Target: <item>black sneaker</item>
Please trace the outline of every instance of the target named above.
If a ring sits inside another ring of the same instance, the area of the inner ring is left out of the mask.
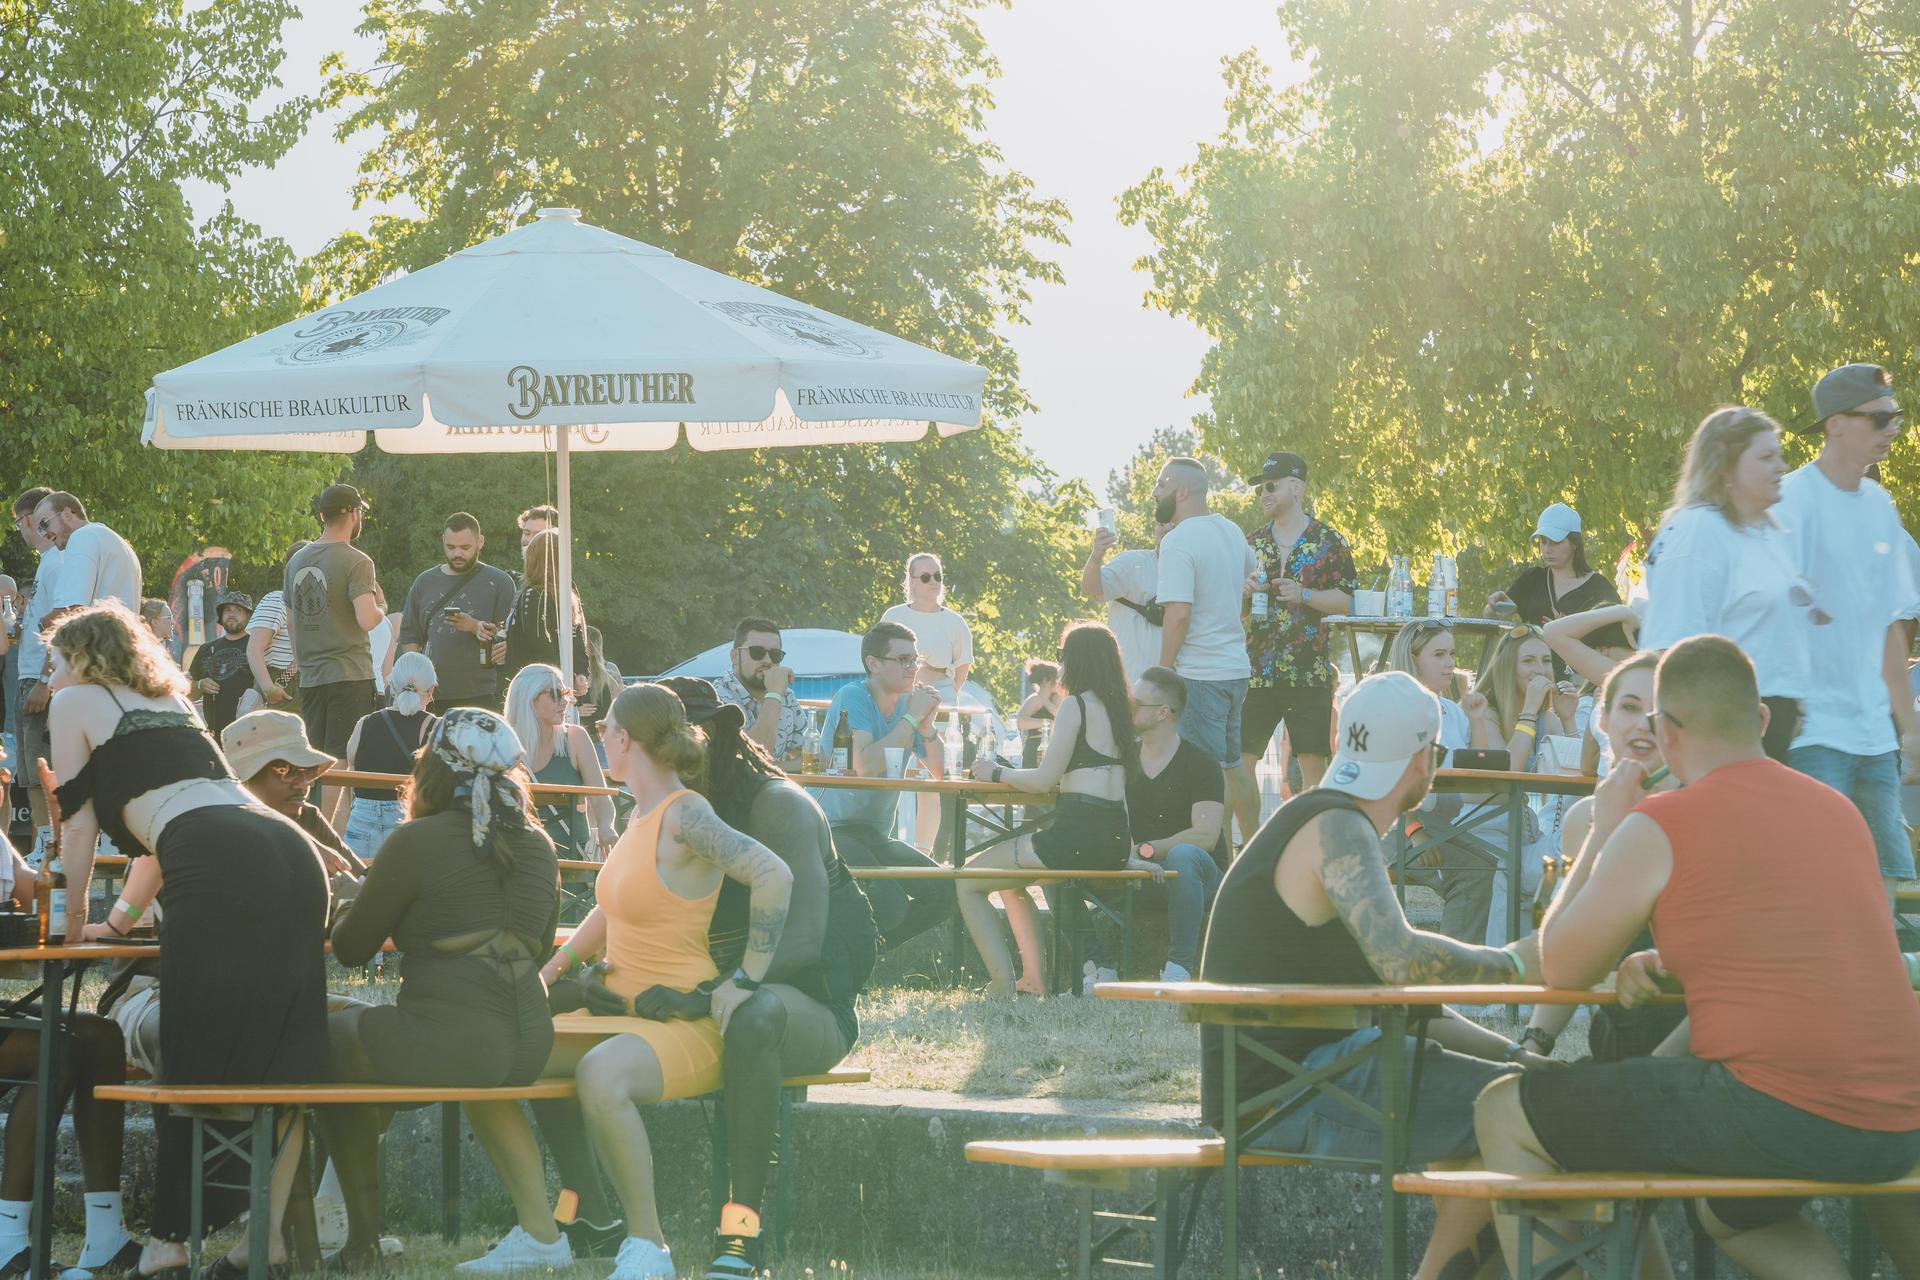
[[[758,1235],[751,1236],[723,1234],[717,1236],[716,1253],[705,1273],[705,1280],[753,1280],[761,1275],[764,1257],[763,1239]]]
[[[142,1246],[139,1240],[129,1238],[109,1260],[101,1264],[80,1269],[90,1271],[96,1280],[106,1280],[110,1277],[132,1276],[136,1274],[142,1253]]]
[[[568,1241],[575,1258],[613,1259],[627,1235],[623,1219],[617,1218],[607,1225],[596,1225],[582,1218],[577,1218],[560,1226]]]

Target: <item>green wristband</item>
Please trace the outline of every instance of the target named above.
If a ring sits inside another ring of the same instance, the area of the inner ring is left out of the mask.
[[[561,943],[557,949],[559,953],[565,955],[569,961],[569,968],[580,963],[580,957],[574,952],[569,943]]]
[[[1512,962],[1515,970],[1514,981],[1519,984],[1525,984],[1528,979],[1526,967],[1520,954],[1516,948],[1503,948],[1504,952]]]

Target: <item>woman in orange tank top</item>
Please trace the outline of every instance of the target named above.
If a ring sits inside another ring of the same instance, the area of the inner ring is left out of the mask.
[[[662,1236],[654,1193],[651,1154],[638,1106],[719,1089],[722,1034],[733,1011],[751,996],[771,964],[787,912],[792,873],[777,854],[721,822],[706,799],[684,786],[705,768],[706,743],[672,690],[644,683],[622,691],[602,725],[609,775],[634,795],[636,815],[615,845],[596,883],[597,906],[544,972],[549,982],[572,963],[604,956],[604,986],[626,1007],[622,1016],[563,1015],[555,1020],[556,1042],[548,1073],[573,1071],[592,1144],[623,1206],[627,1233],[610,1280],[670,1280],[675,1273]],[[724,977],[716,972],[707,948],[708,925],[725,876],[750,885],[749,946],[738,970]],[[707,1016],[687,1018],[673,996],[708,989]]]

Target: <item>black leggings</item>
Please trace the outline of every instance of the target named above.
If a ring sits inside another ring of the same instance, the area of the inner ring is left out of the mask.
[[[1801,716],[1799,700],[1783,697],[1766,697],[1762,699],[1769,712],[1769,720],[1763,739],[1763,748],[1767,756],[1784,764]]]
[[[862,882],[884,950],[889,950],[956,914],[957,907],[956,883],[949,879],[918,881],[868,879]],[[833,843],[849,867],[939,867],[938,863],[912,847],[884,836],[878,830],[863,824],[833,825]]]

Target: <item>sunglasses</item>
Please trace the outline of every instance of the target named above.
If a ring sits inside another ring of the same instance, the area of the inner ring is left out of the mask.
[[[1814,594],[1803,580],[1791,585],[1789,591],[1789,601],[1795,607],[1808,610],[1808,619],[1815,626],[1829,625],[1833,620],[1832,615],[1817,607]]]
[[[942,573],[938,571],[932,572],[925,572],[915,575],[921,583],[926,584],[943,581],[943,577]]]
[[[1543,637],[1543,630],[1538,625],[1523,623],[1517,623],[1508,628],[1506,634],[1509,638],[1518,639],[1533,637]]]
[[[542,694],[563,702],[570,702],[574,700],[576,695],[571,689],[567,689],[560,686],[553,686],[540,691]]]
[[[1899,409],[1880,411],[1870,411],[1853,410],[1849,415],[1868,419],[1874,422],[1876,431],[1885,431],[1891,428],[1898,428],[1903,425],[1904,411]]]
[[[778,647],[770,647],[755,644],[740,647],[747,653],[750,659],[757,662],[769,660],[777,664],[782,661],[786,655],[786,651]]]
[[[283,761],[275,761],[268,766],[269,770],[279,777],[291,783],[311,782],[319,778],[326,770],[327,766],[322,765],[308,766],[295,766]]]
[[[1258,492],[1270,494],[1276,492],[1284,481],[1274,480],[1266,480],[1258,486]]]

